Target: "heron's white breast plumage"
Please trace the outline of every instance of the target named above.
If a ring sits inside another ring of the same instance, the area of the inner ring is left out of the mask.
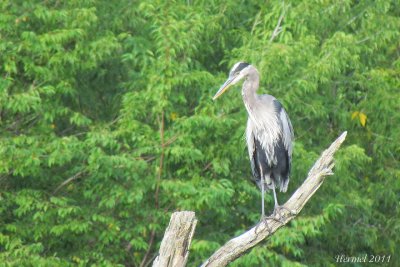
[[[249,116],[247,124],[246,133],[246,138],[248,146],[249,151],[249,155],[251,158],[254,148],[254,142],[253,138],[256,138],[261,144],[266,153],[266,157],[269,164],[277,164],[277,160],[274,149],[274,145],[278,142],[279,138],[281,138],[282,132],[281,126],[279,122],[278,116],[279,116],[273,106],[274,105],[267,106],[263,106],[258,108],[254,108],[249,106],[245,103],[247,111]]]

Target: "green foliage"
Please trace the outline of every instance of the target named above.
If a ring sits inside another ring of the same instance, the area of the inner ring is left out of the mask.
[[[307,205],[301,215],[267,241],[234,262],[231,266],[333,266],[335,255],[392,255],[391,266],[397,266],[400,238],[399,232],[400,152],[400,69],[399,52],[400,6],[397,1],[293,1],[284,5],[279,1],[224,1],[70,1],[19,1],[5,0],[0,3],[0,185],[0,262],[8,266],[142,266],[156,254],[172,211],[194,210],[199,220],[192,246],[189,265],[197,266],[223,243],[254,225],[259,219],[260,193],[250,181],[251,175],[243,136],[245,127],[246,115],[238,89],[233,89],[214,103],[211,98],[235,62],[244,60],[257,66],[261,75],[260,93],[271,93],[282,102],[290,115],[296,134],[293,171],[288,193],[278,195],[282,203],[301,184],[314,160],[342,131],[349,130],[346,144],[336,157],[335,175],[329,178]],[[281,31],[275,38],[271,38],[282,13]],[[267,195],[267,207],[272,209],[272,196]]]

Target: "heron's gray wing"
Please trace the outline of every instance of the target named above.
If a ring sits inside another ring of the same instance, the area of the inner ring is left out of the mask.
[[[254,158],[255,148],[254,138],[254,134],[252,130],[253,128],[252,123],[250,119],[249,118],[247,122],[246,133],[246,139],[249,156],[250,161],[251,165],[251,169],[253,174],[253,176],[255,179],[260,178],[259,175],[258,170],[256,167]]]
[[[283,107],[278,100],[274,100],[274,104],[276,109],[278,120],[280,121],[283,141],[285,149],[288,151],[289,160],[289,164],[291,162],[293,147],[294,133],[292,125],[288,115]]]

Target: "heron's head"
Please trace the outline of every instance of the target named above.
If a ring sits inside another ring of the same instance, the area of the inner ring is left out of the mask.
[[[232,68],[229,73],[229,76],[225,83],[221,86],[217,93],[214,95],[213,100],[214,100],[224,93],[229,88],[233,85],[237,83],[247,75],[249,70],[250,64],[243,62],[237,62]]]

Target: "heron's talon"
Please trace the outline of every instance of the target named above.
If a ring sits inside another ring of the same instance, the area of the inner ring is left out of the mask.
[[[260,223],[265,223],[265,225],[270,235],[272,232],[272,230],[270,226],[269,225],[267,220],[269,219],[273,219],[277,220],[275,218],[268,216],[268,217],[264,215],[262,215],[260,219],[260,221],[257,226],[255,230],[257,232],[258,227],[262,224]]]
[[[281,217],[276,217],[276,215],[274,212],[273,215],[269,216],[264,216],[262,219],[263,222],[264,220],[267,225],[267,220],[273,220],[279,223],[283,223],[284,222]]]

